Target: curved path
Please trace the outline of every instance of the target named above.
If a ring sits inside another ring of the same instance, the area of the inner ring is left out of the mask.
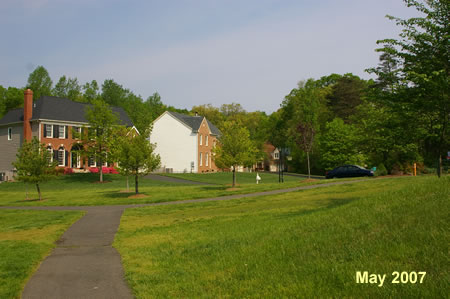
[[[22,298],[134,298],[126,283],[119,253],[111,246],[120,223],[121,215],[126,208],[132,208],[148,206],[168,205],[215,201],[267,195],[273,195],[283,193],[366,181],[367,179],[360,180],[336,182],[255,193],[224,196],[220,197],[136,205],[100,206],[88,206],[72,207],[68,206],[48,207],[0,207],[0,209],[64,210],[82,210],[88,212],[67,230],[58,242],[56,247],[42,263],[36,272],[27,283],[22,294]]]

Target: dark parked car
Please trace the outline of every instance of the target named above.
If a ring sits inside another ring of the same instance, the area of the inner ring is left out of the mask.
[[[326,179],[335,178],[356,177],[373,176],[374,174],[372,170],[368,170],[360,166],[354,165],[343,165],[345,166],[340,166],[333,169],[334,170],[328,171],[326,174]]]

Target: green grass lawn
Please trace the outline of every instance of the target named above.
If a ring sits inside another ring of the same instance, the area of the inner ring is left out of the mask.
[[[20,210],[0,210],[0,298],[18,298],[27,280],[36,269],[45,256],[49,254],[55,243],[69,226],[81,217],[84,212],[74,211],[42,211]]]
[[[448,255],[450,195],[450,176],[439,179],[432,177],[417,177],[385,179],[270,196],[226,201],[129,209],[125,211],[114,244],[122,256],[127,281],[138,298],[168,297],[254,297],[347,297],[446,298],[450,292],[448,282],[450,265]],[[425,271],[426,275],[422,284],[391,284],[393,271]],[[356,283],[356,270],[387,275],[383,286]]]
[[[237,190],[228,190],[227,181],[232,179],[229,172],[225,174],[201,174],[191,175],[191,179],[203,179],[211,175],[212,180],[222,183],[215,185],[192,185],[164,182],[149,179],[139,178],[139,192],[148,196],[143,198],[129,198],[133,193],[120,192],[126,189],[126,178],[122,176],[109,174],[105,175],[105,179],[108,183],[98,184],[98,174],[79,174],[65,175],[41,184],[41,189],[44,200],[37,201],[38,196],[34,185],[26,185],[20,182],[0,184],[0,206],[34,206],[38,205],[51,206],[103,205],[129,204],[150,203],[222,196],[227,195],[257,192],[320,183],[325,181],[305,182],[300,178],[289,179],[285,183],[279,184],[277,175],[267,174],[263,176],[263,183],[257,185],[251,180],[249,174],[241,175],[242,183]],[[130,191],[134,190],[134,181],[130,177]],[[26,200],[26,190],[32,200]],[[244,183],[244,177],[248,181],[253,183]],[[251,173],[251,177],[257,176]]]
[[[195,181],[213,184],[228,185],[232,185],[232,172],[217,172],[215,173],[202,173],[204,174],[190,173],[164,174],[162,174],[166,176],[178,178]],[[256,173],[240,172],[236,172],[236,178],[237,184],[256,184]],[[262,178],[259,184],[279,183],[279,175],[271,173],[259,172],[259,176]],[[297,182],[303,178],[289,176],[284,176],[284,182]]]

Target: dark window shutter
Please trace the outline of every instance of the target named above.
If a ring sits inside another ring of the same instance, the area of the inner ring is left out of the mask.
[[[69,152],[67,151],[65,151],[65,166],[68,166],[69,154]]]
[[[65,126],[65,139],[68,139],[68,126]]]
[[[53,150],[53,161],[58,161],[58,151],[57,150]]]
[[[53,138],[59,138],[59,126],[57,125],[53,125]]]
[[[44,133],[43,136],[46,137],[47,137],[47,126],[45,123],[43,126]]]

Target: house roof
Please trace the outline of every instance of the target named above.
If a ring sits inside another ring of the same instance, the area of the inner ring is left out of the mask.
[[[169,113],[183,123],[192,129],[193,132],[198,132],[198,129],[199,130],[204,117],[202,116],[191,116],[175,112],[167,112]],[[211,132],[211,134],[215,135],[219,135],[221,134],[219,129],[213,124],[208,120],[206,119],[207,122]]]
[[[50,96],[43,96],[33,103],[32,120],[36,120],[40,119],[61,121],[85,123],[89,123],[85,117],[86,108],[92,105],[91,104],[75,102],[68,99]],[[9,111],[0,121],[0,125],[3,125],[11,123],[23,122],[23,108],[20,108]],[[112,111],[118,114],[121,125],[133,126],[132,122],[124,110],[118,107],[111,107]]]

